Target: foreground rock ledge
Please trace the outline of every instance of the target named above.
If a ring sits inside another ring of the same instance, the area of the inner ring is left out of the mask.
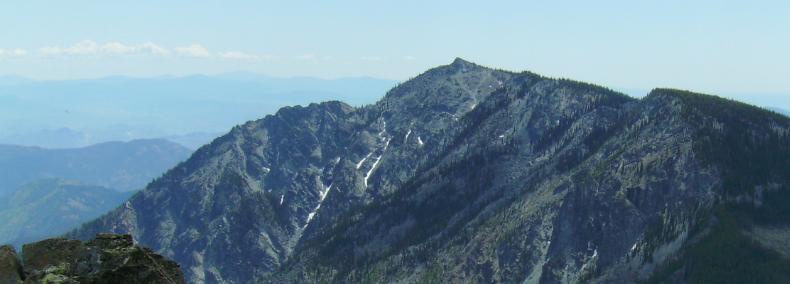
[[[23,265],[21,265],[15,250],[9,246],[0,247],[0,283],[168,283],[184,283],[184,279],[178,264],[159,255],[154,253],[152,249],[135,245],[130,235],[97,234],[96,238],[86,243],[79,240],[71,240],[63,238],[49,239],[23,246]]]

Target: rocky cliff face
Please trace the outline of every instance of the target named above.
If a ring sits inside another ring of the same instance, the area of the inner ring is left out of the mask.
[[[81,239],[97,232],[131,233],[137,240],[181,264],[189,283],[245,283],[257,280],[270,283],[402,283],[425,282],[476,283],[629,283],[637,281],[696,281],[719,267],[696,263],[700,250],[731,231],[753,231],[754,226],[728,225],[729,216],[774,216],[766,225],[783,228],[782,217],[790,211],[782,202],[767,204],[766,195],[787,197],[790,121],[784,117],[713,97],[670,90],[656,90],[640,101],[595,85],[543,77],[528,72],[516,73],[494,70],[458,59],[450,65],[434,68],[388,92],[380,102],[358,109],[336,101],[282,109],[277,114],[235,127],[230,133],[199,149],[191,158],[156,180],[122,207],[70,234]],[[729,159],[733,147],[746,147],[737,158]],[[767,165],[759,161],[739,162],[750,157],[773,160]],[[770,244],[774,233],[758,234]],[[766,259],[776,260],[769,245]],[[749,178],[743,172],[760,174]]]
[[[0,283],[159,283],[166,284],[185,283],[179,265],[156,254],[149,248],[145,248],[134,244],[130,235],[116,235],[100,234],[94,239],[86,243],[79,240],[57,239],[50,239],[23,246],[23,254],[24,268],[21,264],[12,246],[5,246],[0,249]]]

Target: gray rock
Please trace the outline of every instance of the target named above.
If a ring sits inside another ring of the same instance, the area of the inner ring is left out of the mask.
[[[26,283],[161,283],[165,284],[184,283],[183,276],[179,265],[156,254],[149,248],[145,248],[134,244],[131,235],[122,235],[100,234],[86,244],[79,240],[70,240],[62,238],[50,239],[23,246],[23,257],[25,261]]]
[[[64,238],[53,238],[29,244],[23,245],[22,250],[22,255],[26,274],[30,274],[36,271],[41,271],[50,266],[57,266],[63,264],[69,264],[76,261],[76,251],[84,245],[80,240],[71,240]]]
[[[11,284],[15,283],[20,282],[24,279],[24,272],[16,251],[13,246],[7,245],[5,246],[0,246],[0,283],[7,283]]]

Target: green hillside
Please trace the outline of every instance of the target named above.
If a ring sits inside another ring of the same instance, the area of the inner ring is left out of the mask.
[[[0,202],[0,244],[12,244],[18,247],[23,244],[42,239],[59,235],[78,226],[84,222],[100,216],[121,204],[131,196],[134,192],[120,192],[100,186],[85,185],[79,182],[53,178],[39,180],[28,183],[5,196]]]

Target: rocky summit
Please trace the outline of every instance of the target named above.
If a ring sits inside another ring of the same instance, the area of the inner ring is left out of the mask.
[[[168,284],[185,283],[179,265],[156,254],[149,248],[141,247],[133,243],[131,235],[120,235],[98,234],[96,238],[86,243],[79,240],[70,240],[63,238],[49,239],[23,246],[23,256],[24,268],[20,263],[18,256],[11,246],[0,247],[0,283],[12,284],[17,283],[154,283]]]
[[[121,207],[68,235],[85,240],[98,233],[126,233],[181,265],[188,283],[729,283],[790,283],[790,261],[787,257],[790,222],[790,118],[762,109],[713,96],[671,89],[656,89],[640,100],[602,87],[565,79],[547,78],[533,73],[496,70],[458,59],[451,64],[434,68],[392,89],[376,104],[356,108],[338,101],[283,108],[273,115],[234,127],[228,134],[197,150],[191,157],[148,185]]]

